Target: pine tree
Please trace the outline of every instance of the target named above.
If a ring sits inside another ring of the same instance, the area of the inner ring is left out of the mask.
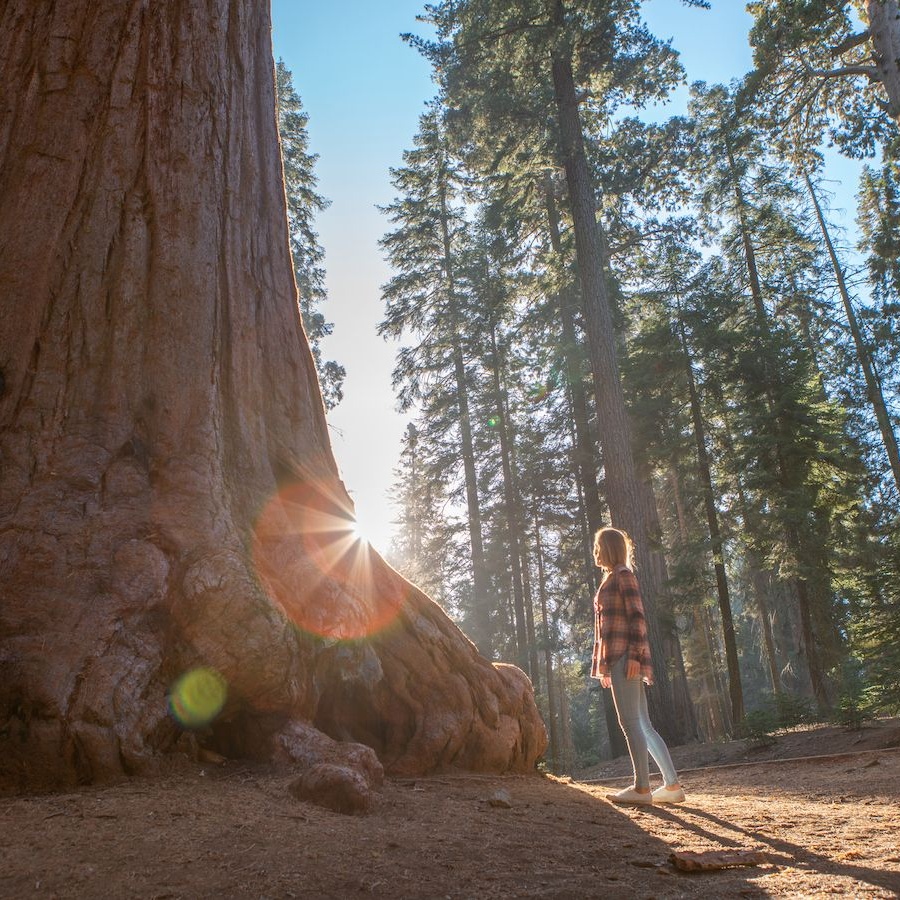
[[[383,210],[395,227],[380,243],[396,273],[383,290],[387,313],[378,330],[382,335],[397,338],[410,333],[418,343],[401,351],[394,378],[396,386],[405,384],[400,401],[407,408],[423,395],[423,379],[431,381],[445,379],[452,383],[457,414],[454,425],[459,440],[458,449],[463,465],[472,575],[471,620],[468,629],[485,655],[491,655],[493,642],[492,609],[484,543],[469,394],[470,379],[464,349],[466,338],[458,270],[466,238],[466,222],[460,195],[458,164],[451,156],[438,106],[432,106],[421,118],[415,149],[404,152],[404,166],[391,171],[399,197]]]
[[[895,63],[900,45],[900,17],[896,0],[758,0],[747,7],[756,19],[750,36],[756,68],[747,83],[744,98],[764,103],[776,129],[802,138],[801,143],[820,144],[827,133],[850,156],[870,155],[876,147],[894,141],[900,116],[900,74]]]
[[[326,409],[333,409],[342,399],[342,387],[346,372],[344,367],[333,360],[322,361],[322,339],[333,333],[333,325],[327,322],[319,307],[326,299],[324,253],[314,228],[315,215],[328,207],[330,202],[317,193],[317,180],[314,170],[318,155],[309,153],[308,118],[292,82],[292,74],[281,59],[276,65],[277,118],[287,203],[289,237],[300,310],[304,326],[315,361]]]
[[[438,41],[413,41],[434,63],[449,102],[477,124],[491,121],[490,112],[501,106],[507,119],[524,109],[530,129],[514,128],[513,138],[525,137],[540,157],[546,147],[553,147],[553,159],[565,170],[580,282],[582,303],[605,474],[605,489],[612,523],[625,528],[636,541],[648,610],[649,637],[659,666],[658,689],[651,700],[662,731],[671,737],[682,733],[665,661],[668,657],[653,605],[664,592],[661,574],[665,568],[654,559],[646,513],[651,505],[635,464],[630,424],[622,390],[613,309],[605,268],[606,259],[596,215],[597,188],[585,148],[585,116],[610,117],[620,102],[643,103],[663,96],[681,73],[672,49],[652,37],[641,22],[637,2],[626,0],[613,3],[581,2],[527,3],[512,9],[496,0],[446,1],[429,7],[428,19],[437,27]],[[583,111],[581,97],[588,94],[592,100]],[[548,126],[553,130],[548,146]]]

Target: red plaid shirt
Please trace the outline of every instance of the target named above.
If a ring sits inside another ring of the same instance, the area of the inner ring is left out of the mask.
[[[596,678],[609,674],[612,666],[624,655],[640,663],[640,675],[647,684],[653,684],[653,672],[646,623],[640,591],[636,577],[626,565],[619,565],[603,581],[594,598],[595,622],[595,635],[591,671],[591,677]]]

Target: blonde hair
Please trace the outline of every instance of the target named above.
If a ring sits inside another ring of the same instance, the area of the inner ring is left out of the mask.
[[[630,537],[625,531],[611,527],[602,527],[595,534],[593,550],[594,558],[597,566],[607,571],[611,571],[618,565],[626,565],[633,569],[634,563],[634,545]]]

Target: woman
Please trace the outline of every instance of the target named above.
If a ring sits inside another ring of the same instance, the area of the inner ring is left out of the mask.
[[[607,526],[596,531],[594,545],[595,562],[605,573],[594,600],[595,616],[595,636],[591,676],[600,680],[602,687],[611,689],[620,725],[625,735],[634,770],[634,785],[607,797],[614,802],[626,804],[681,803],[685,797],[667,747],[650,722],[644,686],[654,682],[643,606],[638,583],[633,571],[633,544],[626,532]],[[649,775],[649,758],[651,754],[664,778],[664,784],[651,793]]]

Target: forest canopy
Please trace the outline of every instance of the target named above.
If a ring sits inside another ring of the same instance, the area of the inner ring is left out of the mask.
[[[716,738],[813,717],[855,717],[900,709],[900,543],[900,458],[897,447],[900,321],[898,141],[900,18],[894,1],[766,0],[750,3],[753,70],[730,84],[692,83],[687,115],[658,119],[659,104],[687,80],[675,47],[650,33],[636,0],[507,3],[500,0],[445,0],[428,5],[422,17],[433,37],[405,36],[430,62],[439,92],[423,114],[414,145],[392,172],[395,193],[382,246],[394,274],[384,288],[383,336],[399,342],[393,380],[400,408],[410,416],[394,485],[400,508],[393,563],[440,599],[487,654],[515,661],[530,674],[550,726],[552,765],[565,769],[615,748],[615,724],[588,672],[591,646],[592,530],[611,521],[638,536],[640,576],[653,606],[656,650],[664,655],[666,707],[677,711],[660,729],[670,736]],[[837,152],[863,159],[855,233],[841,232],[829,207],[827,160]],[[704,10],[684,9],[702,29]]]

